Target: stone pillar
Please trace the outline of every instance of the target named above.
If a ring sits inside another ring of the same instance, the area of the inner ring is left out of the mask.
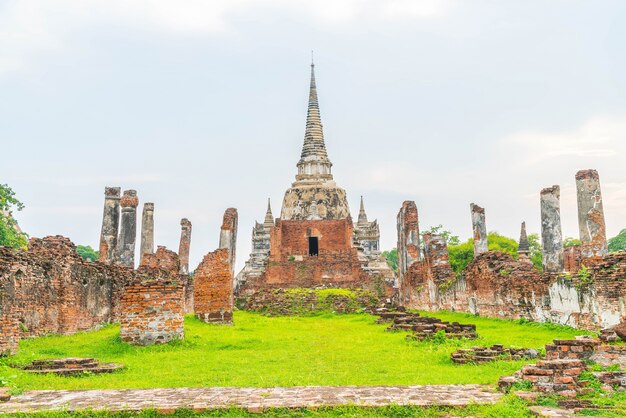
[[[121,223],[118,241],[118,264],[125,267],[134,268],[134,259],[136,235],[136,227],[137,219],[136,209],[138,205],[138,200],[136,190],[125,190],[120,202],[121,206]]]
[[[238,213],[236,208],[229,208],[224,212],[223,222],[220,233],[219,249],[228,249],[229,257],[229,262],[231,274],[234,279],[234,272],[236,252],[236,242],[238,222]]]
[[[142,217],[141,241],[140,248],[140,265],[143,261],[144,254],[154,254],[154,220],[153,216],[154,212],[154,203],[144,203]]]
[[[424,247],[424,257],[429,263],[431,267],[449,266],[449,257],[446,240],[442,235],[427,233],[423,233]]]
[[[576,173],[576,177],[578,209],[578,215],[579,229],[581,244],[581,255],[583,259],[602,257],[608,254],[604,214],[598,172],[595,170],[581,170]]]
[[[112,264],[115,260],[117,256],[117,239],[120,215],[120,187],[105,187],[105,199],[99,250],[99,261],[108,264]]]
[[[560,187],[556,185],[541,190],[540,196],[542,245],[543,257],[543,271],[561,273],[564,268],[564,262],[560,210]]]
[[[470,204],[471,212],[471,216],[473,229],[474,249],[474,256],[488,251],[488,244],[486,223],[485,214],[485,209],[473,203]]]
[[[408,272],[411,265],[419,260],[420,256],[420,252],[419,248],[420,242],[418,212],[416,205],[414,201],[404,201],[397,217],[397,232],[398,240],[397,244],[399,283],[398,289],[399,305],[407,305],[410,301],[410,279]]]
[[[189,257],[192,226],[191,222],[187,218],[183,218],[180,223],[181,227],[181,232],[179,248],[180,270],[180,274],[189,275]]]

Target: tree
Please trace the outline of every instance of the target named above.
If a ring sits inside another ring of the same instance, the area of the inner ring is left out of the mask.
[[[608,248],[609,252],[615,252],[620,251],[626,249],[626,229],[622,229],[617,236],[613,237],[608,240]]]
[[[452,234],[450,231],[443,229],[443,225],[439,224],[440,225],[429,228],[423,231],[422,234],[429,233],[435,235],[439,235],[443,237],[448,245],[456,245],[460,244],[460,240],[458,236]]]
[[[529,257],[535,267],[540,271],[542,271],[542,248],[539,235],[540,234],[534,233],[528,235],[529,249]]]
[[[76,248],[76,252],[83,258],[89,261],[94,261],[98,260],[99,256],[99,253],[89,246],[78,245]]]
[[[27,235],[20,230],[12,214],[13,210],[21,211],[24,207],[23,203],[16,198],[13,190],[7,184],[0,184],[0,245],[15,248],[19,248],[26,249],[28,242]]]
[[[563,247],[566,248],[570,247],[575,246],[581,245],[581,241],[578,239],[577,239],[570,237],[566,237],[563,242]]]
[[[392,249],[387,251],[383,251],[382,255],[387,259],[387,261],[388,265],[395,271],[399,270],[398,269],[398,257],[397,250],[398,249],[394,248]]]

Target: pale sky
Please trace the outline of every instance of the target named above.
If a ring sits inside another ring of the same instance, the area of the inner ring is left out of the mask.
[[[626,226],[626,1],[593,1],[315,0],[223,0],[209,1],[117,0],[97,1],[75,0],[0,0],[0,183],[8,183],[27,206],[16,218],[30,236],[65,235],[77,244],[98,246],[105,185],[137,190],[141,202],[155,202],[155,242],[177,251],[182,216],[193,222],[190,268],[194,269],[204,254],[217,248],[222,212],[231,205],[239,210],[238,267],[248,258],[253,221],[263,219],[267,198],[271,197],[275,216],[279,216],[283,193],[294,179],[304,134],[311,50],[315,50],[317,84],[328,152],[337,184],[346,189],[354,219],[358,214],[359,195],[364,195],[368,216],[381,224],[381,247],[388,250],[396,245],[395,218],[403,200],[416,200],[422,229],[441,224],[465,240],[471,235],[470,201],[485,207],[488,229],[517,238],[521,221],[526,221],[529,233],[540,232],[539,189],[559,183],[564,235],[578,237],[574,174],[579,169],[594,168],[599,170],[609,237]]]

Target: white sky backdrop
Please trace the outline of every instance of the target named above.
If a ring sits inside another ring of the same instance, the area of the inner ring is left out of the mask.
[[[395,217],[403,199],[416,200],[422,228],[442,224],[464,240],[471,235],[469,202],[486,207],[488,229],[517,238],[521,221],[526,220],[530,232],[540,232],[539,192],[542,187],[561,184],[564,236],[577,236],[574,174],[578,169],[596,168],[600,174],[609,237],[626,225],[626,3],[622,1],[528,1],[365,0],[267,1],[58,0],[0,1],[0,182],[10,184],[27,207],[17,217],[23,229],[33,236],[60,234],[97,249],[105,185],[137,189],[141,202],[155,202],[156,243],[177,251],[181,217],[188,217],[193,223],[191,268],[216,247],[223,210],[231,205],[239,209],[238,266],[242,265],[249,253],[252,223],[263,218],[267,196],[272,198],[275,216],[279,214],[283,193],[293,180],[303,138],[308,90],[310,51],[314,48],[320,104],[328,149],[337,183],[346,189],[354,218],[357,214],[359,195],[364,194],[369,218],[380,220],[383,250],[396,246]]]

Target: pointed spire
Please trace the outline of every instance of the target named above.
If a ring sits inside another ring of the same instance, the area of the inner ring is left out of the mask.
[[[360,203],[360,209],[358,219],[358,224],[364,224],[368,223],[368,221],[364,206],[363,196],[361,196]]]
[[[268,202],[267,209],[264,221],[264,226],[273,226],[274,224],[274,219],[272,214],[270,202],[270,198],[268,198]]]
[[[310,89],[306,123],[305,136],[300,160],[298,163],[298,175],[297,179],[320,179],[325,180],[332,179],[331,169],[332,165],[328,158],[324,140],[323,128],[321,121],[315,78],[314,64],[312,61],[311,69]]]
[[[518,249],[518,253],[521,254],[526,254],[526,256],[529,252],[529,244],[526,231],[526,227],[525,222],[522,222],[521,227],[520,237]]]

